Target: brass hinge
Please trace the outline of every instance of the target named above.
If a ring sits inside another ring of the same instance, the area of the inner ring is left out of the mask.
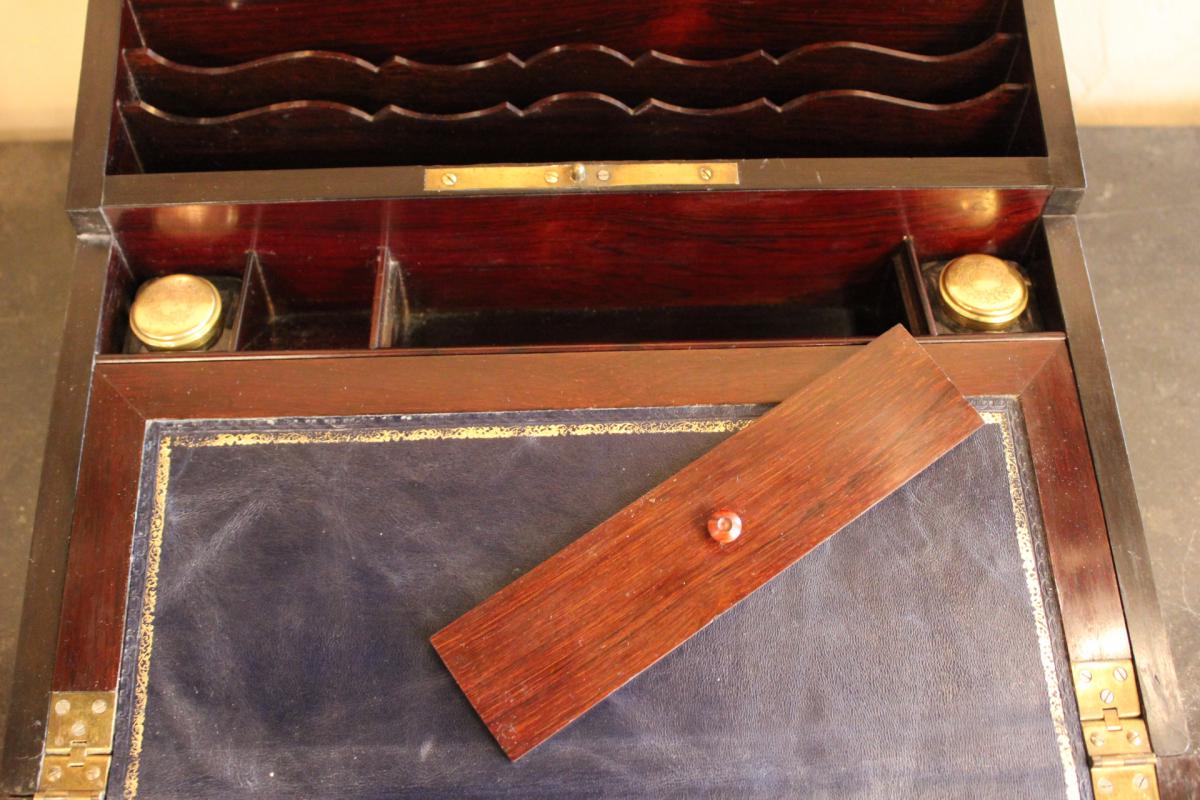
[[[740,185],[740,170],[737,162],[715,161],[711,162],[643,162],[473,166],[427,168],[424,173],[424,190],[432,192],[506,191],[541,192],[595,190],[647,187],[696,187],[735,186]]]
[[[1145,722],[1140,718],[1141,710],[1133,664],[1128,660],[1077,662],[1072,667],[1076,697],[1082,723],[1085,745],[1091,761],[1091,776],[1094,793],[1098,800],[1157,800],[1159,796],[1156,771],[1156,758],[1152,750]]]
[[[110,766],[115,719],[115,692],[52,692],[49,704],[44,751],[35,800],[66,798],[73,800],[103,800]]]

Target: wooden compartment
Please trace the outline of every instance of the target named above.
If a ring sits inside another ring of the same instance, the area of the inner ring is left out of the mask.
[[[885,3],[766,2],[734,7],[708,0],[677,0],[664,4],[598,4],[588,0],[500,9],[471,0],[372,3],[365,7],[309,2],[230,4],[208,0],[97,0],[93,12],[89,78],[112,102],[82,111],[95,138],[77,167],[97,174],[75,176],[80,209],[93,197],[97,206],[152,204],[182,197],[193,200],[283,199],[296,191],[238,181],[229,171],[334,169],[313,199],[370,196],[378,189],[357,168],[400,170],[377,175],[393,197],[423,193],[420,172],[425,166],[497,163],[740,160],[743,178],[729,188],[803,188],[811,186],[957,185],[967,173],[996,186],[1073,188],[1080,182],[1069,115],[1063,117],[1061,69],[1050,0]],[[838,160],[813,170],[790,166],[805,159]],[[213,177],[190,184],[178,173],[203,173]],[[965,172],[956,159],[982,160]],[[917,170],[910,158],[930,159]]]
[[[112,217],[133,284],[149,276],[179,271],[243,276],[246,287],[235,349],[240,350],[507,347],[783,340],[826,340],[873,336],[898,323],[919,335],[936,331],[917,280],[919,263],[983,250],[1039,269],[1038,222],[1043,195],[1016,197],[991,189],[899,192],[588,194],[233,206],[201,205],[124,209]],[[1054,291],[1045,279],[1038,296],[1053,304]],[[1046,330],[1062,329],[1049,314]]]

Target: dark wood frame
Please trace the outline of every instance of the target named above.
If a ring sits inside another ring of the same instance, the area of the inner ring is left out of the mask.
[[[146,422],[153,419],[230,418],[622,406],[777,402],[851,353],[859,345],[779,346],[607,349],[490,354],[426,355],[409,353],[292,355],[263,359],[241,357],[102,363],[95,370],[63,598],[53,690],[111,690],[117,682],[129,555]],[[1019,398],[1024,411],[1070,656],[1076,660],[1130,658],[1130,651],[1101,509],[1065,343],[1059,335],[982,342],[942,339],[924,344],[965,393],[979,395],[1011,395]],[[729,381],[711,382],[712,374],[730,375]]]
[[[67,204],[80,232],[96,232],[107,227],[101,208],[179,203],[245,203],[413,197],[425,195],[422,167],[382,167],[106,176],[110,125],[121,123],[112,106],[119,71],[121,24],[125,0],[90,0],[75,132],[75,147]],[[1033,78],[1046,146],[1046,156],[989,158],[783,158],[743,161],[741,190],[793,190],[967,187],[985,187],[1053,190],[1046,208],[1048,213],[1073,213],[1082,195],[1084,179],[1053,0],[1020,0],[1029,36]]]

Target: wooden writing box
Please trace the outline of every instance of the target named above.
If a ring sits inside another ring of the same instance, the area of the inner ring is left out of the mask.
[[[6,791],[50,797],[415,797],[672,796],[1185,797],[1194,773],[1073,214],[1084,184],[1051,0],[556,3],[91,0],[68,204],[81,236],[35,534],[4,767]],[[988,423],[929,470],[518,764],[508,764],[437,661],[428,636],[896,324],[909,329]],[[212,278],[223,298],[219,335],[209,350],[150,353],[130,331],[130,302],[150,278],[183,273]],[[1003,332],[968,332],[942,300],[937,278],[948,261],[977,252],[1017,265],[1028,282],[1029,304]]]

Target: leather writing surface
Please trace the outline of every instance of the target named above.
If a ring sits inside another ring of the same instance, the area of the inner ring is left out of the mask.
[[[1035,578],[1040,541],[1035,496],[1024,481],[1009,485],[1009,466],[1026,475],[1020,422],[1004,404],[989,406],[991,423],[911,483],[528,757],[513,765],[502,755],[427,643],[429,635],[714,445],[761,409],[732,408],[567,412],[156,425],[150,431],[136,538],[111,795],[147,798],[308,797],[411,798],[668,797],[1079,798],[1083,764],[1051,590]],[[152,647],[145,648],[146,578],[158,529]],[[464,438],[470,430],[509,438]],[[160,525],[154,507],[163,487]]]

